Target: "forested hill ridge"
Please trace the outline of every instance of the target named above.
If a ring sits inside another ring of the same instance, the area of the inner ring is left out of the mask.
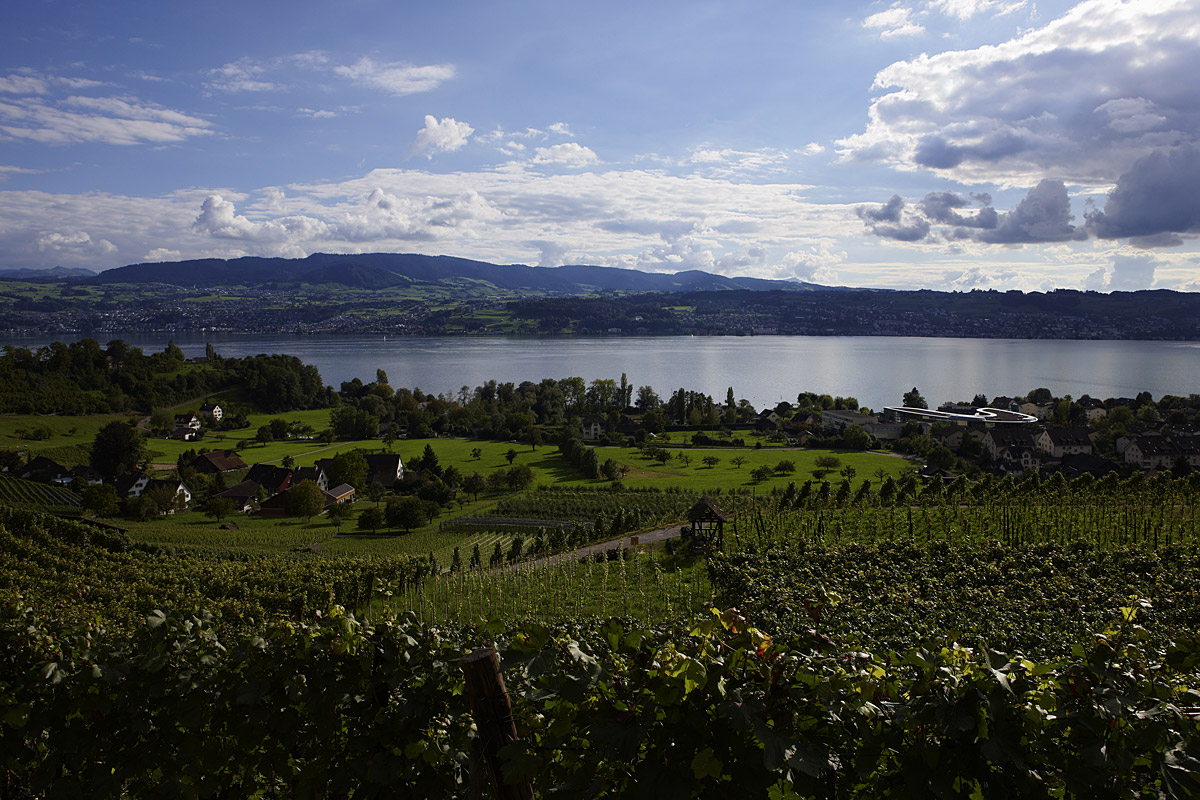
[[[145,263],[108,270],[86,281],[95,284],[130,283],[157,283],[209,288],[271,284],[330,284],[369,289],[418,284],[440,284],[459,281],[483,282],[501,290],[561,293],[575,295],[600,291],[637,292],[740,289],[812,290],[828,288],[799,282],[722,276],[694,270],[671,273],[651,273],[630,269],[583,265],[536,267],[521,264],[499,265],[455,257],[412,254],[314,254],[302,259],[245,257],[231,260],[205,259],[180,262]]]
[[[313,255],[303,259],[247,258],[130,265],[87,277],[0,277],[0,332],[18,335],[83,332],[101,339],[133,332],[220,331],[255,333],[380,333],[402,335],[514,335],[560,336],[633,335],[858,335],[1020,338],[1200,340],[1200,294],[1161,290],[1101,293],[1062,289],[1049,292],[992,291],[948,292],[827,287],[797,282],[724,277],[693,270],[671,274],[582,265],[550,268],[494,264],[451,257],[397,254]]]

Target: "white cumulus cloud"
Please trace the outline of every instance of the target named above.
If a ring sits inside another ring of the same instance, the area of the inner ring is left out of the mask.
[[[1031,186],[1050,173],[1072,184],[1110,184],[1131,162],[1157,148],[1195,141],[1200,133],[1200,98],[1195,91],[1193,77],[1200,69],[1200,17],[1192,0],[1164,0],[1152,3],[1085,0],[1056,20],[997,45],[925,55],[892,64],[878,73],[873,87],[881,92],[871,104],[866,130],[837,142],[842,160],[880,162],[905,170],[928,169],[966,183],[987,182]]]
[[[467,144],[474,130],[469,124],[447,117],[440,120],[430,114],[424,117],[425,125],[418,133],[415,140],[410,146],[410,155],[425,155],[428,159],[438,152],[450,152],[459,150]]]

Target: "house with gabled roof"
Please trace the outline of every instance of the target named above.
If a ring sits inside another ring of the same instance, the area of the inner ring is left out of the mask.
[[[1037,435],[1036,440],[1037,447],[1049,454],[1055,459],[1059,459],[1068,454],[1089,454],[1093,452],[1093,445],[1091,437],[1092,430],[1085,426],[1048,426]]]
[[[1001,451],[1009,447],[1026,448],[1031,452],[1038,446],[1033,433],[1024,427],[997,427],[988,429],[983,440],[983,449],[993,460],[1000,461]]]
[[[245,480],[215,495],[217,497],[230,499],[241,512],[248,513],[254,510],[257,505],[259,486],[255,481]]]
[[[379,485],[389,489],[398,481],[404,478],[404,470],[401,458],[398,454],[384,453],[364,454],[368,469],[367,485]]]
[[[1123,453],[1125,462],[1145,470],[1170,468],[1181,453],[1171,440],[1159,435],[1142,434],[1131,438]]]
[[[325,491],[326,496],[332,499],[333,502],[339,504],[345,504],[354,502],[355,498],[355,491],[354,487],[348,484],[341,484],[331,489]]]
[[[215,423],[221,421],[224,414],[223,410],[218,404],[206,401],[199,409],[199,414],[203,417],[210,420]]]
[[[603,417],[593,414],[589,414],[582,420],[582,438],[586,441],[595,441],[602,437],[604,433],[606,421]]]
[[[292,485],[293,471],[283,467],[260,463],[252,466],[246,476],[246,480],[255,482],[265,490],[268,497],[273,496],[285,491]]]
[[[135,498],[140,496],[148,486],[150,482],[149,476],[144,473],[138,472],[133,473],[128,473],[118,477],[113,484],[117,491],[119,496],[123,498]]]
[[[248,466],[238,455],[235,450],[215,450],[198,455],[189,465],[199,472],[206,474],[212,474],[245,468]]]
[[[104,480],[102,474],[97,470],[90,466],[81,464],[72,468],[69,472],[72,481],[77,479],[90,486],[99,485],[103,484]]]
[[[329,483],[325,467],[319,461],[318,464],[312,467],[304,467],[296,468],[293,472],[292,483],[296,484],[304,480],[311,480],[315,482],[322,491],[327,491]]]
[[[65,475],[70,480],[70,473],[66,467],[43,455],[39,455],[30,460],[19,473],[20,478],[52,482],[59,482]]]
[[[1194,435],[1184,435],[1176,434],[1172,440],[1180,456],[1182,456],[1193,470],[1200,469],[1200,436]]]

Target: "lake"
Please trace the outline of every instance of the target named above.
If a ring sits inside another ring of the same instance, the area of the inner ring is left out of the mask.
[[[379,368],[386,370],[391,384],[436,393],[457,392],[463,385],[473,388],[490,379],[516,382],[573,376],[617,379],[625,372],[631,385],[651,385],[664,400],[677,388],[702,391],[723,403],[728,386],[758,407],[794,400],[800,390],[852,397],[871,408],[900,404],[904,392],[917,386],[932,406],[945,401],[969,400],[977,393],[1019,395],[1044,386],[1057,395],[1132,396],[1143,389],[1155,395],[1200,393],[1200,342],[862,337],[631,337],[544,339],[519,338],[338,336],[179,333],[173,338],[188,356],[203,355],[208,341],[225,357],[286,352],[318,367],[325,382],[334,386],[356,377],[370,382]],[[98,337],[102,344],[118,337],[149,352],[163,349],[168,336],[156,334],[106,334]],[[36,348],[55,340],[74,341],[82,334],[2,339],[0,343]]]

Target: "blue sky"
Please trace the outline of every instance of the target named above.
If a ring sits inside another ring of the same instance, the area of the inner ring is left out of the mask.
[[[566,3],[218,2],[199,4],[33,2],[8,9],[0,38],[0,267],[86,266],[97,270],[138,262],[252,255],[297,257],[314,252],[415,252],[549,266],[582,263],[672,272],[687,269],[844,285],[944,289],[1200,289],[1200,86],[1200,7],[1194,2],[923,0],[919,2]]]

